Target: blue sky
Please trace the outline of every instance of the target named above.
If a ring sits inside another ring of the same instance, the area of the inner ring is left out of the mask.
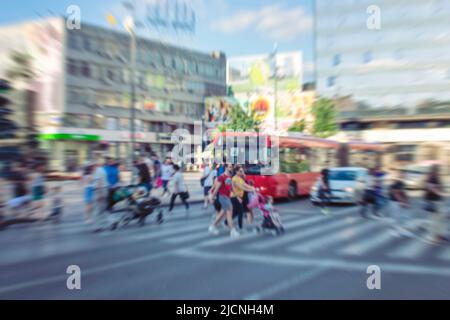
[[[313,20],[312,14],[313,0],[185,0],[197,13],[197,28],[195,36],[178,36],[173,32],[162,32],[158,34],[149,29],[141,30],[145,35],[191,47],[204,51],[222,50],[229,56],[266,53],[271,51],[276,41],[280,51],[291,51],[300,50],[304,52],[304,58],[305,80],[310,80],[312,72],[313,48],[312,38]],[[4,24],[47,16],[65,14],[68,5],[77,5],[81,8],[82,22],[107,25],[105,17],[107,13],[112,13],[119,18],[125,15],[120,0],[17,0],[13,1],[3,1],[0,16],[0,24]],[[162,0],[136,0],[143,9],[145,3],[150,3]]]

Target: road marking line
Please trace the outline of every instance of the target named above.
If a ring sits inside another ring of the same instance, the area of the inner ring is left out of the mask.
[[[424,242],[417,239],[404,239],[408,242],[406,244],[402,244],[397,247],[392,251],[387,254],[390,258],[401,258],[412,259],[417,258],[423,255],[423,254],[432,247],[430,245]]]
[[[365,232],[369,231],[378,227],[377,225],[370,222],[366,222],[362,225],[358,224],[347,228],[341,231],[337,231],[333,234],[330,234],[318,239],[313,239],[309,241],[304,242],[291,248],[291,251],[307,253],[313,251],[317,251],[325,248],[327,245],[340,243],[352,239],[356,236]]]
[[[376,249],[390,242],[395,239],[391,234],[391,230],[383,230],[381,234],[376,234],[370,237],[359,240],[359,242],[345,247],[338,252],[346,255],[361,255],[368,252],[368,251]]]
[[[205,227],[205,232],[198,234],[189,234],[185,236],[176,237],[171,239],[165,239],[161,241],[168,243],[173,243],[173,244],[189,242],[190,241],[202,239],[202,238],[209,239],[214,236],[209,234]],[[205,246],[211,245],[212,246],[217,245],[224,244],[247,238],[251,235],[255,236],[255,233],[244,233],[237,239],[230,239],[229,236],[223,239],[222,238],[218,239],[216,238],[212,240],[206,242],[198,245]],[[290,217],[283,220],[285,221],[298,220],[298,217]],[[229,231],[227,229],[226,234],[229,235]]]
[[[365,273],[367,269],[374,262],[359,262],[337,259],[333,259],[296,257],[276,256],[265,254],[237,253],[211,252],[203,252],[190,248],[177,251],[177,254],[187,257],[214,260],[229,260],[243,262],[259,263],[273,265],[300,267],[316,267],[330,269],[349,271],[355,271]],[[447,266],[442,267],[428,266],[419,266],[414,264],[398,263],[379,263],[380,268],[385,272],[392,272],[429,275],[450,277],[450,268]]]
[[[350,217],[329,222],[327,217],[320,216],[302,220],[296,224],[296,227],[311,224],[315,222],[324,222],[326,223],[321,223],[315,227],[309,227],[305,230],[290,234],[288,233],[278,238],[267,241],[254,244],[247,246],[248,248],[253,249],[266,249],[271,248],[282,245],[289,244],[293,242],[304,238],[321,234],[327,231],[339,228],[346,225],[352,224],[358,219]]]
[[[301,284],[311,280],[315,278],[326,271],[328,269],[322,268],[316,268],[311,270],[304,272],[299,275],[274,285],[274,286],[258,292],[247,296],[242,299],[245,300],[261,300],[267,298],[274,298],[278,294],[288,290],[293,287]]]
[[[98,273],[101,273],[115,269],[131,266],[135,264],[147,262],[167,256],[176,253],[176,250],[173,251],[157,253],[133,259],[110,264],[98,267],[90,268],[82,270],[82,276],[84,277]],[[66,281],[68,276],[63,273],[62,275],[47,277],[15,284],[7,286],[2,286],[0,289],[0,294],[3,294],[15,291],[32,288],[33,287],[45,285],[52,283],[61,282],[63,286]]]

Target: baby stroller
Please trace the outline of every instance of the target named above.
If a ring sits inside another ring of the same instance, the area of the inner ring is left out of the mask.
[[[117,221],[113,224],[112,228],[113,230],[119,227],[126,226],[133,221],[137,221],[140,226],[144,226],[146,222],[147,217],[152,214],[157,210],[161,203],[160,199],[153,197],[149,197],[147,190],[145,188],[137,186],[128,186],[119,188],[114,192],[113,198],[114,204],[125,202],[125,214]],[[159,210],[156,220],[159,225],[163,222],[163,211]]]
[[[258,192],[256,193],[249,193],[249,200],[248,209],[257,209],[261,212],[263,220],[260,228],[257,229],[257,232],[270,231],[275,235],[279,235],[284,234],[285,230],[282,224],[280,215],[270,202],[269,204],[267,200],[262,194]]]

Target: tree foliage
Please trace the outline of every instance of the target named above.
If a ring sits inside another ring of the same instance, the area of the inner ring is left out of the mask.
[[[295,121],[288,130],[290,132],[298,132],[303,133],[305,131],[306,127],[306,123],[304,119],[300,119],[302,120]]]
[[[337,111],[333,101],[329,99],[324,98],[320,98],[313,104],[312,111],[315,118],[313,129],[313,134],[317,136],[325,138],[333,135],[338,132],[337,117]]]
[[[255,112],[248,112],[244,111],[242,107],[238,103],[232,106],[230,111],[228,124],[227,122],[219,126],[219,131],[227,131],[227,130],[240,132],[255,131],[259,131],[260,122],[256,118]]]

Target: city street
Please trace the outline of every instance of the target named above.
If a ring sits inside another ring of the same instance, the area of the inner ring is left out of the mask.
[[[286,233],[278,237],[269,234],[243,233],[240,239],[232,240],[224,229],[218,237],[210,236],[207,231],[213,210],[203,211],[199,204],[192,206],[190,218],[186,218],[181,206],[162,225],[150,224],[142,228],[132,225],[117,231],[94,234],[82,222],[82,213],[68,215],[61,224],[17,225],[0,232],[1,251],[0,256],[0,299],[199,299],[390,299],[394,298],[417,299],[450,299],[450,268],[450,247],[430,245],[419,236],[424,232],[420,227],[427,227],[427,215],[419,210],[412,210],[410,221],[415,233],[412,237],[396,237],[391,230],[392,219],[363,219],[358,215],[356,206],[333,206],[331,216],[324,216],[304,198],[295,202],[283,202],[277,205],[284,221]],[[81,268],[81,290],[68,290],[66,268],[75,264]],[[367,267],[377,265],[381,270],[381,290],[369,290],[366,284],[368,276]],[[421,208],[417,198],[413,207]]]

